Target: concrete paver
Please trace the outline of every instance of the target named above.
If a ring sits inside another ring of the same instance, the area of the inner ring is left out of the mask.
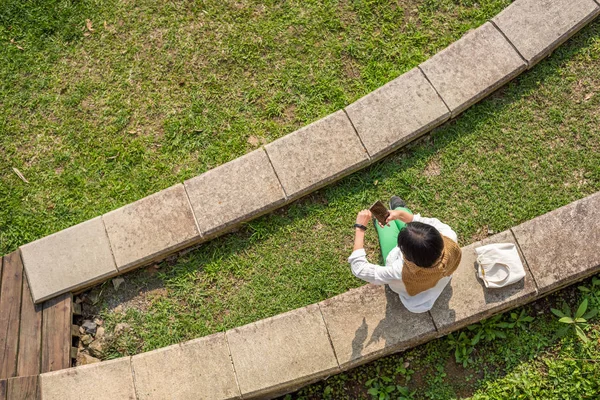
[[[285,201],[285,195],[264,149],[259,149],[189,180],[184,183],[201,232],[205,238],[221,232],[239,222],[248,220],[276,207]]]
[[[346,107],[346,111],[366,148],[372,158],[380,158],[437,126],[449,118],[450,112],[423,74],[420,69],[415,68]]]
[[[437,327],[440,335],[456,330],[497,313],[531,301],[537,294],[535,283],[521,253],[521,259],[526,270],[526,277],[521,281],[503,288],[487,289],[484,284],[477,276],[477,269],[475,248],[492,243],[516,243],[511,231],[506,231],[462,248],[462,257],[460,265],[454,274],[451,281],[441,294],[430,312]]]
[[[114,260],[111,252],[109,242],[101,216],[90,220],[25,245],[21,246],[22,257],[31,292],[35,303],[39,303],[63,293],[97,283],[117,274]]]
[[[344,111],[341,110],[298,130],[265,146],[268,155],[289,199],[297,198],[341,177],[357,170],[369,162],[368,156],[356,133]]]
[[[114,400],[136,400],[131,368],[130,356],[113,360],[47,373],[40,375],[41,399],[46,400],[87,400],[91,397]]]
[[[519,74],[527,66],[524,61],[496,28],[489,22],[467,34],[419,66],[450,109],[453,117],[489,94]]]
[[[517,0],[492,19],[492,20],[528,62],[530,68],[579,30],[600,13],[600,7],[592,0]]]
[[[306,307],[230,330],[226,332],[235,369],[243,398],[266,396],[273,397],[293,390],[301,386],[340,371],[332,348],[322,316],[317,305],[311,305]]]
[[[555,290],[589,276],[600,271],[600,192],[592,195],[517,226],[512,229],[527,261],[541,293],[545,293]]]
[[[236,381],[233,368],[224,332],[188,342],[137,355],[132,358],[136,390],[139,400],[155,400],[170,399],[174,400],[195,399],[218,400],[241,398]]]
[[[165,256],[172,252],[185,247],[201,239],[192,210],[183,185],[178,184],[106,214],[102,217],[104,221],[118,269],[121,272]]]
[[[369,284],[342,294],[324,301],[319,304],[331,338],[332,343],[340,365],[343,369],[351,368],[374,359],[406,349],[427,341],[436,336],[436,330],[431,317],[428,313],[415,314],[408,311],[402,304],[398,295],[385,286],[378,286]]]

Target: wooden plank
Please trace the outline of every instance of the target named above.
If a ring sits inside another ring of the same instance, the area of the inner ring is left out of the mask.
[[[33,376],[24,376],[20,377],[12,378],[8,380],[7,395],[7,400],[35,400],[39,399],[38,380],[38,374]]]
[[[6,399],[7,393],[7,380],[0,380],[0,400],[8,400]]]
[[[0,379],[4,379],[16,376],[17,370],[17,361],[21,304],[22,284],[23,266],[21,260],[20,255],[17,251],[3,257],[2,279],[0,289],[1,294],[0,301]]]
[[[60,370],[70,367],[71,331],[72,319],[71,308],[72,297],[71,293],[66,293],[47,301],[43,305],[42,354],[42,373]]]
[[[21,319],[19,341],[19,350],[17,370],[17,376],[25,376],[36,375],[40,373],[41,361],[42,318],[43,308],[41,304],[35,305],[33,302],[27,279],[23,279],[23,287],[21,313]]]

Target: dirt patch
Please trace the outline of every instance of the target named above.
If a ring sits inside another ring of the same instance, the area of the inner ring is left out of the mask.
[[[82,306],[83,314],[89,317],[98,316],[102,310],[118,313],[124,313],[129,309],[134,309],[143,312],[147,311],[154,302],[159,298],[168,296],[168,291],[164,286],[164,281],[157,276],[158,269],[153,266],[122,276],[125,280],[115,291],[112,280],[104,284],[89,291],[85,292],[78,296],[83,303]]]
[[[438,157],[433,157],[428,163],[423,173],[424,173],[425,176],[430,177],[436,176],[440,175],[441,171],[441,163]]]
[[[267,144],[267,140],[263,137],[259,137],[252,135],[248,137],[247,142],[249,144],[254,148],[256,148],[260,146],[265,145]]]

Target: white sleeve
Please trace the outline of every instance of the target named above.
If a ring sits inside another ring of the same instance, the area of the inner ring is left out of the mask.
[[[348,259],[348,261],[351,265],[352,272],[354,276],[367,282],[379,285],[383,285],[401,279],[401,271],[391,266],[387,267],[377,265],[369,263],[366,258],[366,253],[364,249],[358,249],[353,252]]]
[[[427,224],[432,226],[436,228],[442,235],[447,237],[458,243],[457,236],[456,232],[453,231],[451,227],[446,224],[442,223],[439,219],[435,218],[431,218],[421,217],[419,213],[413,216],[413,222],[419,222]]]

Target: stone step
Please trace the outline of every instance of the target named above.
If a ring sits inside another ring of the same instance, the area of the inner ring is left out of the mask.
[[[449,108],[452,118],[485,97],[503,85],[516,76],[526,68],[526,64],[521,57],[495,26],[488,22],[482,26],[468,33],[463,37],[422,64],[420,68]]]
[[[446,121],[450,116],[450,112],[440,97],[419,68],[415,68],[351,104],[345,109],[357,132],[372,159],[378,159],[408,143]]]
[[[549,54],[600,13],[600,6],[591,0],[517,0],[491,20],[514,46],[527,62],[530,68]]]

